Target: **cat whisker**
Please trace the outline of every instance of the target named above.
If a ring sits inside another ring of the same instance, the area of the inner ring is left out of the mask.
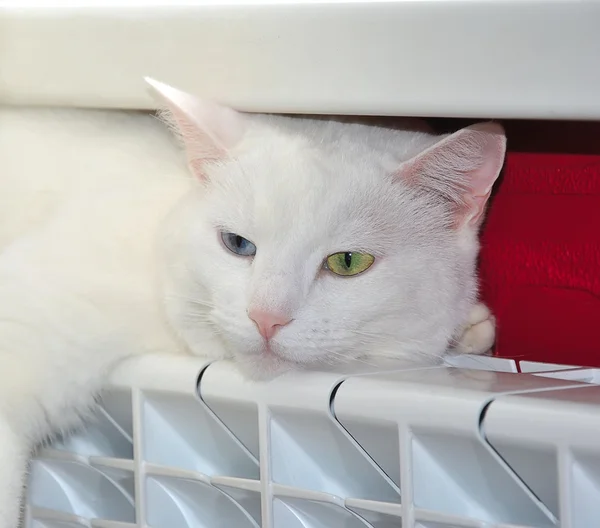
[[[397,351],[394,351],[393,346],[387,346],[384,348],[378,348],[371,353],[372,356],[384,359],[405,358],[419,357],[419,358],[443,360],[447,354],[443,354],[426,352],[418,348],[407,349],[405,341],[403,342],[401,347],[396,347],[404,353],[400,356]]]
[[[214,321],[210,315],[202,312],[188,311],[181,314],[182,317],[194,318],[194,320],[201,321],[212,322]]]
[[[386,343],[388,340],[393,342],[397,340],[396,336],[394,334],[382,332],[369,332],[369,331],[354,329],[356,330],[351,329],[347,331],[357,335],[367,337],[382,342]],[[412,339],[407,337],[403,337],[397,344],[404,345],[410,344],[417,345],[421,345],[423,341],[416,339]],[[373,341],[367,341],[368,343]]]
[[[375,367],[376,364],[368,361],[364,358],[358,357],[349,357],[344,354],[334,350],[326,348],[321,349],[327,354],[322,358],[327,364],[333,365],[338,362],[332,360],[327,356],[333,356],[338,359],[342,359],[344,363],[345,362],[349,362],[356,361],[364,364],[367,366]]]
[[[208,307],[210,308],[214,308],[215,307],[214,303],[201,299],[180,295],[176,295],[172,294],[167,297],[171,299],[176,299],[183,300],[190,303]]]

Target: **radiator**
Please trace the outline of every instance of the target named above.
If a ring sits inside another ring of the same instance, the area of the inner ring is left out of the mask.
[[[27,528],[258,528],[593,528],[600,523],[600,370],[489,358],[461,356],[449,359],[445,365],[416,368],[390,364],[381,370],[366,365],[367,373],[332,371],[292,373],[268,382],[248,382],[227,362],[207,363],[195,358],[136,358],[116,372],[96,417],[87,428],[40,450],[32,461],[25,512]]]

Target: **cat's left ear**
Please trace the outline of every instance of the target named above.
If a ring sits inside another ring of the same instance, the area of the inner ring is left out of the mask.
[[[465,227],[478,228],[480,224],[493,186],[503,166],[506,149],[506,140],[504,129],[498,123],[488,122],[469,126],[444,138],[401,166],[399,176],[407,183],[421,187],[425,190],[432,192],[451,204],[454,218],[454,224],[457,229]]]
[[[205,178],[205,169],[207,164],[221,161],[227,159],[231,150],[242,140],[245,130],[245,123],[241,114],[230,108],[211,101],[201,99],[146,76],[145,80],[159,96],[162,104],[161,117],[174,131],[181,139],[185,148],[191,170],[200,180]]]

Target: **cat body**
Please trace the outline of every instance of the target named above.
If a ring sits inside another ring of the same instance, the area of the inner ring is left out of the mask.
[[[178,138],[159,119],[141,112],[6,107],[0,109],[0,510],[0,528],[16,527],[24,472],[30,449],[52,432],[71,429],[91,405],[112,367],[129,356],[150,353],[195,354],[218,358],[231,357],[252,377],[269,376],[291,369],[366,356],[438,360],[465,324],[476,324],[490,315],[468,322],[476,301],[477,231],[485,202],[502,164],[505,136],[495,124],[442,137],[416,130],[394,130],[333,120],[243,115],[155,82],[151,83],[167,109],[166,119]],[[349,262],[361,258],[369,267],[353,275]],[[333,270],[339,259],[343,276]]]
[[[0,528],[13,528],[16,524],[23,473],[30,448],[53,431],[67,430],[77,424],[80,415],[91,405],[109,369],[122,359],[136,353],[185,351],[165,323],[159,296],[155,239],[160,220],[190,185],[184,161],[165,127],[151,116],[92,111],[7,108],[0,110],[0,491]]]

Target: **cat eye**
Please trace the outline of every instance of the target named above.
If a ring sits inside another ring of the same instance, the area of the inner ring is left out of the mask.
[[[326,260],[325,263],[326,268],[336,275],[345,276],[355,276],[367,270],[373,264],[375,257],[367,253],[351,252],[341,252],[330,255]]]
[[[230,250],[233,253],[242,256],[254,256],[257,250],[256,246],[251,242],[243,237],[234,233],[222,232],[221,237],[222,241],[226,248]]]

